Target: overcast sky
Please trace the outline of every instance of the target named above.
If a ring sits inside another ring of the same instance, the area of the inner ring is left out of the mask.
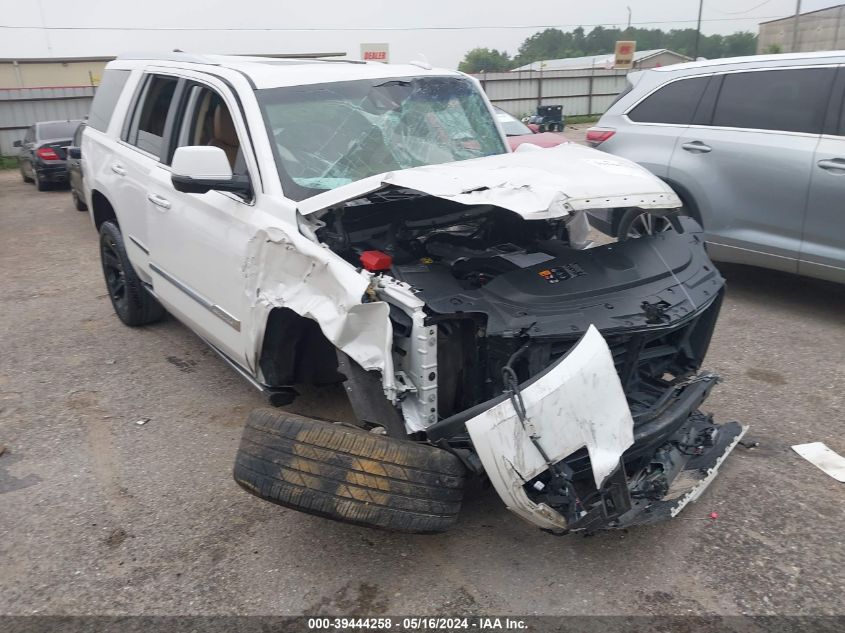
[[[180,49],[193,52],[244,53],[344,52],[358,58],[361,42],[388,42],[392,62],[406,62],[424,55],[434,66],[455,67],[469,48],[480,47],[504,49],[513,55],[524,38],[548,26],[568,30],[582,24],[588,32],[593,25],[625,27],[630,5],[633,26],[669,28],[695,27],[699,0],[600,0],[519,2],[514,0],[425,0],[418,2],[375,0],[260,1],[251,0],[0,0],[0,26],[25,28],[0,28],[0,57],[25,57],[115,55],[122,52]],[[707,34],[749,30],[756,33],[758,22],[791,14],[795,9],[796,0],[704,0],[702,31]],[[803,0],[802,12],[837,5],[841,0]]]

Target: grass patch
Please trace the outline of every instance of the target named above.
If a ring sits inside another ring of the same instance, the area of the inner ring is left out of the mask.
[[[0,170],[18,169],[18,161],[16,157],[4,156],[0,156]]]
[[[575,115],[573,116],[566,116],[565,121],[567,125],[574,124],[580,124],[593,123],[599,120],[601,115]]]

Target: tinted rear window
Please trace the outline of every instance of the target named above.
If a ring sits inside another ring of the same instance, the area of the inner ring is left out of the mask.
[[[627,114],[632,121],[641,122],[686,125],[690,124],[694,112],[710,77],[696,77],[688,79],[682,79],[668,84],[648,97]]]
[[[74,121],[46,122],[37,124],[38,131],[37,132],[39,139],[71,139],[78,126],[82,121],[76,120]]]
[[[130,70],[106,70],[93,100],[87,124],[93,128],[105,132],[110,122],[116,104],[130,73]]]
[[[830,89],[834,80],[835,68],[803,68],[797,69],[735,73],[725,75],[714,113],[712,125],[716,126],[800,132],[817,134],[821,133]]]
[[[149,75],[141,99],[136,106],[135,114],[126,139],[129,143],[156,156],[160,156],[167,118],[178,82],[175,77],[160,75]]]

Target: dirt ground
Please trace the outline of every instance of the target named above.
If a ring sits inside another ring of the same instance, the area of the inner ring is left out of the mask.
[[[767,271],[724,265],[729,290],[706,366],[725,377],[706,405],[721,420],[737,419],[751,426],[746,439],[761,443],[758,449],[737,448],[705,495],[673,522],[590,537],[545,535],[507,512],[492,490],[471,489],[457,528],[438,536],[404,536],[334,523],[261,502],[237,487],[230,476],[243,419],[266,401],[175,319],[135,330],[123,326],[113,314],[99,268],[96,235],[87,214],[74,211],[68,191],[39,192],[9,171],[0,173],[0,441],[6,448],[0,459],[0,613],[5,614],[544,614],[843,614],[845,487],[794,454],[789,445],[820,440],[845,455],[845,287]],[[309,389],[290,409],[331,418],[351,415],[341,389]]]

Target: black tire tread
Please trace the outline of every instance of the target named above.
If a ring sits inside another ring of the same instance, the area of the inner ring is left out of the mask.
[[[72,193],[72,198],[74,206],[77,211],[87,211],[88,207],[74,190]]]
[[[115,312],[125,325],[133,327],[145,325],[156,322],[162,318],[165,313],[163,306],[144,288],[126,253],[122,234],[118,226],[114,222],[108,221],[103,223],[100,229],[101,241],[109,237],[113,239],[123,268],[125,287],[128,298],[125,309],[122,310],[112,301]]]
[[[413,533],[429,533],[443,531],[455,523],[462,499],[465,470],[459,459],[451,453],[426,444],[392,438],[280,411],[259,409],[250,413],[235,462],[234,478],[244,489],[268,501],[314,515],[354,524]]]

